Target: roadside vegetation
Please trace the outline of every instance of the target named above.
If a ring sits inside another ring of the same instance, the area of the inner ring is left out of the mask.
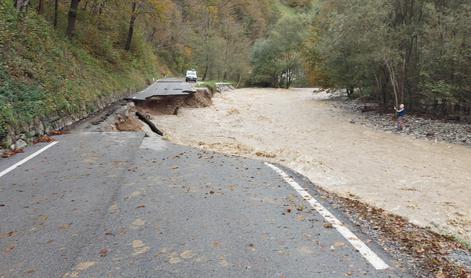
[[[12,144],[21,136],[26,140],[54,126],[52,123],[66,117],[80,118],[110,102],[139,89],[156,78],[169,75],[177,76],[192,68],[197,69],[202,80],[232,80],[242,85],[249,79],[251,47],[257,39],[264,37],[276,20],[280,8],[291,10],[293,3],[288,6],[278,1],[270,0],[205,1],[187,0],[183,1],[161,0],[58,0],[54,1],[34,0],[8,0],[0,2],[0,141],[5,146]]]
[[[112,22],[103,23],[104,33],[93,27],[96,22],[91,18],[84,18],[83,23],[89,28],[78,29],[72,38],[66,38],[64,25],[65,9],[60,16],[57,29],[48,21],[47,13],[40,15],[31,7],[30,11],[18,12],[12,3],[3,1],[0,5],[0,43],[0,140],[8,145],[12,143],[13,135],[27,131],[33,133],[26,136],[34,136],[36,131],[41,131],[44,127],[34,130],[32,126],[47,126],[52,120],[71,115],[83,115],[99,108],[98,103],[109,102],[118,96],[122,96],[145,85],[145,80],[158,75],[158,60],[149,46],[138,43],[142,38],[136,39],[136,49],[131,53],[113,45],[112,39],[115,34],[108,29]]]
[[[350,96],[364,97],[379,104],[383,110],[390,110],[394,104],[397,108],[399,103],[406,103],[409,110],[442,116],[458,120],[471,120],[471,2],[463,0],[447,1],[425,0],[356,0],[352,1],[336,0],[322,0],[317,3],[309,34],[306,38],[303,56],[306,60],[306,70],[311,84],[345,89]]]
[[[203,88],[207,88],[208,89],[212,92],[215,92],[217,88],[217,84],[216,86],[217,81],[201,81],[203,82],[198,82],[196,86]]]

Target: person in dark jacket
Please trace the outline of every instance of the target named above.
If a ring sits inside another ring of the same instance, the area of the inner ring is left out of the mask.
[[[405,104],[400,104],[399,108],[398,110],[395,106],[394,109],[396,111],[397,119],[397,131],[399,131],[403,130],[404,126],[404,122],[406,114]]]

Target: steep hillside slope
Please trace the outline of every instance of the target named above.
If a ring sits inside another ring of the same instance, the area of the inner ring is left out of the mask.
[[[51,1],[38,0],[22,1],[6,0],[0,2],[0,143],[6,148],[21,138],[27,141],[35,136],[83,117],[110,102],[143,87],[153,79],[165,75],[179,75],[189,68],[196,68],[204,79],[222,79],[242,82],[247,79],[250,71],[250,52],[255,40],[265,36],[281,14],[289,12],[292,8],[277,0],[243,0],[227,1],[221,0],[204,2],[193,0],[115,0],[111,1],[85,0]],[[14,5],[19,3],[29,3],[24,7]],[[70,27],[72,17],[75,26]],[[77,8],[71,9],[75,2]]]
[[[89,43],[94,41],[90,38],[93,34],[84,34],[70,40],[58,32],[53,27],[44,17],[32,12],[24,14],[17,13],[10,3],[2,2],[0,12],[0,121],[0,141],[9,146],[22,133],[26,131],[27,138],[44,132],[44,128],[53,128],[61,123],[61,119],[71,120],[76,119],[129,92],[144,86],[146,80],[158,75],[158,61],[152,50],[144,44],[140,45],[140,50],[129,53],[109,45],[92,45],[80,40],[86,36]],[[100,41],[106,44],[106,39]]]

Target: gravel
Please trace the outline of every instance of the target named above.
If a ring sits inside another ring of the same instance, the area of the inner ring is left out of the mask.
[[[446,142],[456,144],[471,145],[471,124],[465,123],[447,122],[442,120],[438,120],[410,115],[406,115],[405,128],[401,131],[396,131],[396,123],[393,117],[394,113],[383,114],[377,113],[375,104],[362,102],[359,100],[348,100],[342,97],[337,97],[331,100],[333,106],[340,109],[346,110],[352,113],[352,118],[349,123],[358,124],[391,133],[399,133],[410,136],[436,142]]]

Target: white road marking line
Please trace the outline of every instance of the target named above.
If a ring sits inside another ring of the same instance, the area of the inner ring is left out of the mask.
[[[342,235],[373,267],[378,270],[384,270],[390,268],[387,264],[362,241],[354,234],[340,221],[331,213],[320,203],[315,199],[303,188],[287,174],[279,168],[269,163],[265,162],[266,165],[272,169],[282,177],[288,184],[294,188],[297,192],[304,200],[308,201],[311,206]]]
[[[43,148],[34,153],[22,160],[16,163],[10,167],[0,172],[0,178],[4,176],[15,169],[24,164],[27,162],[40,154],[53,146],[59,142],[57,141],[56,141],[49,144]]]

